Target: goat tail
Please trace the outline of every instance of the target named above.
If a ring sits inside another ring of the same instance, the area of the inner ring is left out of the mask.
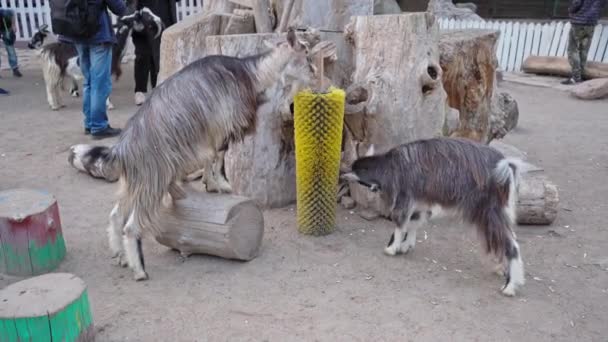
[[[68,163],[78,170],[86,173],[95,178],[100,178],[112,182],[118,180],[120,172],[118,159],[115,154],[112,147],[102,146],[95,146],[84,144],[80,144],[70,147],[68,158]]]

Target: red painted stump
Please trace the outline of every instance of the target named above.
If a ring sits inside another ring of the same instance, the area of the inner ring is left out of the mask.
[[[0,273],[19,276],[28,276],[37,275],[54,270],[65,257],[66,249],[63,237],[57,202],[52,195],[44,191],[25,189],[14,189],[0,192]]]

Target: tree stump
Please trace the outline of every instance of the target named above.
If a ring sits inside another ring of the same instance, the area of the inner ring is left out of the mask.
[[[207,254],[232,259],[247,261],[251,260],[257,256],[260,248],[264,230],[264,219],[260,208],[250,199],[233,195],[219,194],[211,194],[194,190],[186,187],[187,198],[174,202],[170,208],[164,208],[161,219],[162,233],[155,238],[159,243],[179,251],[184,256],[195,254]]]
[[[53,196],[47,192],[27,189],[14,189],[0,192],[0,273],[18,276],[28,276],[41,274],[54,270],[65,257],[66,249],[63,237],[57,202]]]
[[[491,131],[491,124],[492,100],[495,88],[495,72],[498,65],[495,52],[495,48],[498,37],[498,31],[472,29],[441,32],[439,49],[441,54],[440,62],[443,73],[443,87],[447,93],[449,106],[460,111],[460,127],[450,136],[459,137],[465,137],[483,143],[488,143]]]
[[[396,145],[423,138],[428,138],[442,134],[447,113],[446,94],[441,83],[442,71],[439,65],[439,51],[438,47],[439,35],[438,26],[434,16],[427,13],[408,13],[408,14],[353,17],[346,31],[347,40],[354,45],[355,70],[353,76],[353,83],[347,90],[344,137],[355,141],[345,141],[345,155],[350,159],[364,156],[371,144],[377,153],[382,153]],[[352,195],[356,202],[364,207],[370,206],[377,194],[370,193],[360,196]],[[357,192],[355,183],[351,183],[351,192]]]
[[[81,342],[94,341],[95,333],[87,292],[86,285],[82,280],[74,275],[66,273],[50,273],[18,282],[8,286],[0,291],[0,341],[7,342],[32,341],[77,341]]]
[[[571,77],[571,67],[566,57],[531,56],[528,56],[522,65],[522,70],[527,73],[562,76],[567,77]],[[599,78],[608,78],[608,63],[588,61],[585,66],[583,77],[588,79]]]

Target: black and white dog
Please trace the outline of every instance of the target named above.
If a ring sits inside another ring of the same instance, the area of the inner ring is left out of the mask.
[[[475,225],[483,241],[486,252],[493,254],[499,259],[506,281],[501,293],[513,297],[517,287],[525,283],[524,270],[520,250],[513,227],[516,223],[516,207],[518,182],[526,164],[516,159],[506,158],[495,149],[469,140],[448,138],[435,138],[413,142],[395,147],[384,154],[366,156],[355,161],[350,172],[343,174],[343,179],[360,183],[374,191],[379,191],[382,199],[389,209],[391,219],[397,226],[385,250],[386,254],[406,253],[415,246],[417,229],[420,224],[443,211],[460,217],[466,222]]]
[[[42,70],[47,92],[47,100],[51,109],[57,110],[63,107],[60,94],[66,79],[70,81],[70,94],[75,97],[79,97],[79,90],[78,83],[84,79],[79,64],[77,51],[74,45],[58,41],[48,29],[48,24],[41,25],[28,44],[29,49],[41,49],[40,53]],[[111,71],[117,81],[122,74],[121,61],[124,54],[128,38],[132,30],[144,31],[154,37],[158,37],[163,30],[162,21],[147,8],[143,8],[119,19],[114,26],[118,43],[113,46]],[[109,97],[106,104],[108,109],[114,109]],[[54,41],[43,46],[44,41],[49,38]]]

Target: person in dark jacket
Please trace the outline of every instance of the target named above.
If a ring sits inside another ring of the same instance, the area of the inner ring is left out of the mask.
[[[133,31],[132,38],[135,48],[135,63],[134,67],[135,89],[135,94],[134,99],[136,105],[141,105],[145,100],[148,87],[148,79],[152,88],[156,87],[157,77],[159,71],[160,55],[160,46],[162,34],[158,38],[154,39],[144,32],[139,32]],[[176,9],[176,0],[140,0],[138,5],[141,7],[147,7],[156,15],[162,19],[164,30],[177,22]]]
[[[21,73],[18,66],[18,60],[14,45],[16,38],[16,31],[17,27],[15,18],[14,11],[10,9],[0,9],[0,36],[5,46],[7,53],[9,64],[15,77],[22,77]]]
[[[119,17],[126,14],[127,6],[123,0],[97,0],[97,4],[101,4],[101,10],[99,16],[99,31],[92,37],[88,39],[79,39],[71,37],[59,36],[59,40],[68,43],[74,44],[78,52],[80,66],[84,77],[83,90],[83,100],[84,128],[85,134],[91,134],[94,140],[120,135],[121,130],[110,126],[108,120],[106,109],[106,102],[111,92],[112,86],[111,74],[112,46],[117,42],[107,9]]]
[[[582,82],[585,65],[587,61],[587,55],[593,36],[594,28],[597,23],[603,9],[606,4],[607,0],[573,0],[569,8],[571,27],[569,36],[568,57],[572,70],[572,74],[570,78],[562,82],[562,84],[573,84]]]

